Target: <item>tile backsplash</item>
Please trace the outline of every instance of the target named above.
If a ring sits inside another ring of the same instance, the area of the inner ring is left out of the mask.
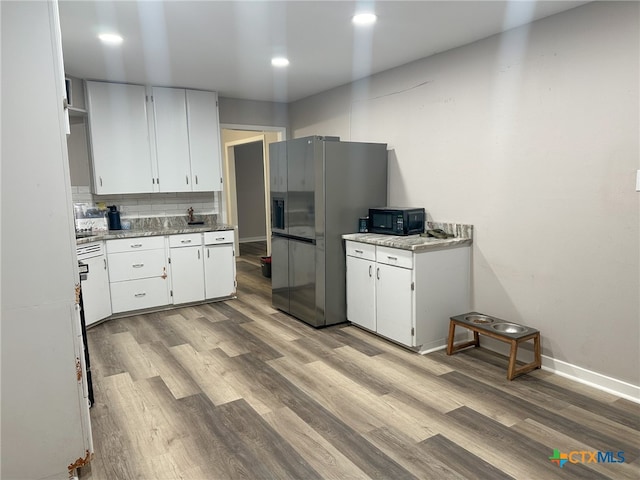
[[[181,215],[187,215],[187,210],[192,206],[196,215],[209,214],[220,214],[220,192],[169,193],[135,194],[109,195],[95,195],[91,193],[89,186],[72,186],[72,198],[74,203],[103,202],[107,205],[117,205],[123,218],[154,217],[163,217]]]

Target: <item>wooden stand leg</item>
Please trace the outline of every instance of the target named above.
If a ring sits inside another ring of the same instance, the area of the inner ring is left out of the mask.
[[[540,336],[539,333],[534,336],[530,336],[524,339],[510,341],[512,345],[507,378],[511,380],[515,377],[529,372],[535,369],[541,368]],[[517,347],[521,341],[525,341],[531,339],[534,341],[534,359],[533,361],[518,368],[516,368]]]
[[[451,322],[450,320],[449,333],[447,348],[447,355],[451,355],[453,352],[453,347],[455,332],[455,324],[452,320]]]
[[[511,381],[514,377],[516,368],[516,363],[518,343],[517,340],[511,340],[511,348],[507,375],[507,379]]]
[[[450,322],[448,342],[447,345],[447,355],[451,355],[457,351],[471,346],[479,346],[479,337],[478,332],[474,331],[474,339],[470,341],[464,342],[454,345],[456,323],[452,319]],[[460,325],[458,326],[467,327],[464,325]]]

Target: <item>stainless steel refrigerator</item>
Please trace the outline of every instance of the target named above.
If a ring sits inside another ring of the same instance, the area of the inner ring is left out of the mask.
[[[273,306],[315,327],[321,327],[346,322],[345,252],[341,234],[357,232],[359,218],[367,215],[369,207],[387,204],[387,144],[351,142],[342,142],[336,137],[312,136],[271,144],[269,154],[270,164],[272,248],[271,253],[272,302]]]

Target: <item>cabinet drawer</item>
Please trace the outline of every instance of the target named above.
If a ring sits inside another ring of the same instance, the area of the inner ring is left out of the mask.
[[[204,244],[206,245],[226,243],[234,243],[234,230],[226,230],[222,231],[204,232]]]
[[[111,282],[115,282],[145,278],[158,277],[166,273],[165,249],[159,250],[147,250],[132,252],[117,253],[108,255],[109,276]]]
[[[112,309],[114,313],[136,310],[165,305],[169,304],[168,284],[168,280],[160,277],[111,283],[111,289]]]
[[[152,236],[148,237],[138,237],[108,240],[106,241],[107,249],[107,253],[114,253],[136,251],[158,249],[164,249],[165,244],[163,236]]]
[[[349,256],[371,260],[376,260],[376,247],[377,246],[358,242],[346,241],[346,254]]]
[[[413,268],[413,254],[411,251],[394,248],[391,248],[378,246],[376,250],[376,261],[379,263],[411,269]]]
[[[169,246],[172,248],[180,247],[197,246],[202,245],[202,233],[194,233],[192,234],[187,234],[173,235],[169,236]]]

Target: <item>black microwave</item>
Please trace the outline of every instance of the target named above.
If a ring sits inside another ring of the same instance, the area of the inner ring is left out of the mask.
[[[372,233],[396,235],[411,235],[425,232],[425,208],[389,207],[369,208],[369,218],[368,231]]]

